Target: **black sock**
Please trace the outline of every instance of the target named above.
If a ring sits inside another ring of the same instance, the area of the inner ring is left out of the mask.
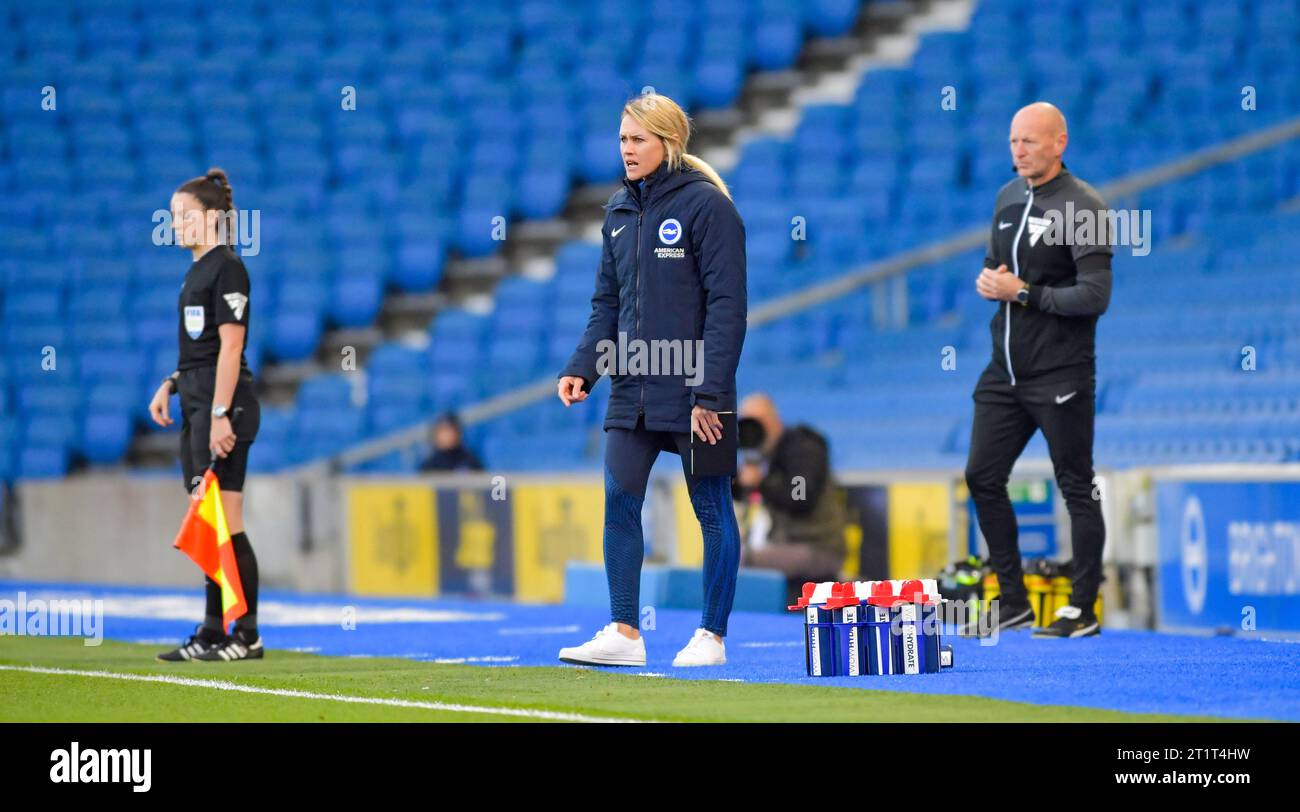
[[[235,621],[236,628],[251,632],[255,637],[258,593],[258,565],[246,532],[242,531],[231,536],[240,581],[243,591],[248,612]]]
[[[202,626],[201,633],[206,639],[216,639],[225,636],[226,632],[222,619],[222,599],[220,586],[211,578],[205,576],[205,595],[206,599],[205,614]]]

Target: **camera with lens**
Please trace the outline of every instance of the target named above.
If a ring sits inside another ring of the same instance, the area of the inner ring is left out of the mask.
[[[762,464],[765,458],[762,449],[766,436],[765,431],[761,423],[755,418],[746,417],[738,420],[738,439],[739,459],[740,465],[753,464]]]

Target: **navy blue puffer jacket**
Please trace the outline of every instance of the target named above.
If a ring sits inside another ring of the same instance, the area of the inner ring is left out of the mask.
[[[745,335],[747,315],[745,229],[734,204],[707,176],[686,164],[674,171],[665,161],[645,179],[644,190],[626,179],[606,204],[602,256],[588,324],[579,344],[560,376],[581,376],[588,392],[608,369],[612,386],[604,428],[634,428],[643,414],[647,430],[689,432],[691,407],[696,404],[718,412],[736,409],[735,375]],[[657,355],[661,361],[671,357],[667,342],[676,341],[683,351],[677,357],[685,359],[702,341],[701,366],[689,370],[681,364],[634,365],[637,338],[646,346],[642,358]],[[629,363],[609,369],[605,363],[618,357],[601,349],[619,345],[620,333]]]

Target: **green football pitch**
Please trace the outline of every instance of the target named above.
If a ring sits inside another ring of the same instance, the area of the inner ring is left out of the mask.
[[[396,658],[352,658],[272,651],[260,662],[162,664],[153,659],[159,647],[106,641],[100,647],[87,647],[74,638],[0,637],[0,722],[159,722],[300,721],[593,722],[621,721],[704,722],[1099,722],[1222,721],[1210,718],[1128,713],[1080,707],[1038,705],[982,698],[848,688],[660,678],[569,667],[490,667],[430,663]]]

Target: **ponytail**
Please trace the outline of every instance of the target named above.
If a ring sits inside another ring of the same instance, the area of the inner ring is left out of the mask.
[[[230,210],[234,209],[233,200],[233,190],[229,182],[227,174],[220,168],[214,167],[209,169],[205,176],[207,180],[219,188],[222,196],[222,202],[217,208],[224,210]]]
[[[681,157],[683,162],[705,175],[707,179],[717,186],[724,195],[730,200],[732,197],[728,187],[719,174],[714,168],[700,157],[687,153],[683,153]]]

